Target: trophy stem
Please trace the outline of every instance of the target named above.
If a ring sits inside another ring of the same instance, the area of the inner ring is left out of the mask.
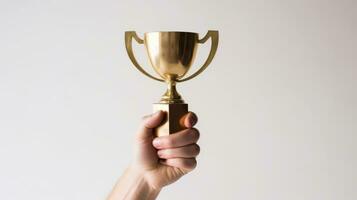
[[[160,101],[160,103],[170,104],[175,103],[184,103],[183,98],[182,100],[181,95],[177,92],[176,87],[176,77],[172,75],[170,75],[169,75],[167,80],[166,78],[167,88],[167,89],[165,93],[162,97]]]

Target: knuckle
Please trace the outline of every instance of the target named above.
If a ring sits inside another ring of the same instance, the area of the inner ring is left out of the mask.
[[[191,129],[191,134],[194,141],[197,141],[198,140],[200,136],[200,131],[199,133],[198,129],[194,128]]]
[[[187,159],[181,159],[181,163],[184,168],[189,168],[189,163]]]
[[[194,158],[193,163],[192,169],[196,168],[197,166],[197,160],[195,159]]]
[[[193,146],[194,151],[193,149],[195,155],[198,155],[200,152],[200,146],[196,144]]]
[[[190,115],[192,119],[193,120],[196,122],[198,120],[197,115],[193,112],[189,112],[192,114]]]
[[[197,163],[196,159],[184,159],[183,161],[182,159],[182,164],[184,168],[190,169],[194,169],[196,167]]]

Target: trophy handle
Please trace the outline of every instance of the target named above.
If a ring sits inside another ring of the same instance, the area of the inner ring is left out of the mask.
[[[126,31],[125,34],[125,44],[128,55],[130,59],[136,68],[145,75],[148,76],[148,77],[161,82],[165,82],[163,81],[165,80],[157,78],[151,75],[144,70],[138,63],[133,53],[132,44],[132,39],[134,38],[139,44],[143,44],[144,43],[143,39],[140,39],[137,35],[135,31]]]
[[[175,80],[178,82],[183,82],[191,79],[195,77],[204,71],[208,66],[211,62],[213,58],[215,55],[218,45],[219,38],[219,34],[218,31],[209,30],[205,36],[201,39],[198,40],[198,43],[204,44],[210,37],[211,39],[211,49],[209,55],[207,59],[201,68],[193,74],[186,78],[179,80]]]

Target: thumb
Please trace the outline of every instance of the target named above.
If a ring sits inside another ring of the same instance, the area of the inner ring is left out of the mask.
[[[145,141],[148,139],[153,139],[153,129],[159,126],[164,119],[165,117],[165,112],[161,111],[159,111],[155,113],[144,117],[143,120],[142,124],[137,135],[137,139],[140,141]]]

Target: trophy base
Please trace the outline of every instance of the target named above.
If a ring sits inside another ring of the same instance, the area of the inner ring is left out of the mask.
[[[165,111],[167,114],[166,118],[162,123],[160,126],[155,129],[155,136],[159,137],[162,136],[168,135],[179,131],[185,129],[183,120],[182,119],[183,116],[188,113],[188,104],[184,103],[173,103],[169,104],[163,103],[157,103],[153,104],[153,111],[156,112],[160,110]]]

